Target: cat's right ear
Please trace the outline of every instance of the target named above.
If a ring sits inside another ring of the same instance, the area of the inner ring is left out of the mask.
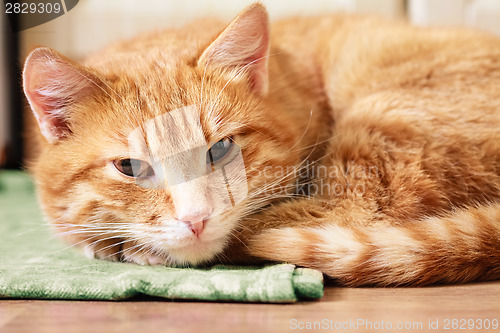
[[[243,73],[247,78],[254,91],[258,94],[262,96],[267,94],[269,83],[268,66],[268,62],[270,43],[269,20],[267,12],[263,5],[256,3],[243,10],[213,42],[203,52],[198,61],[199,66],[214,66],[222,68],[236,69],[239,73]]]
[[[97,78],[86,69],[48,48],[37,48],[26,58],[23,74],[23,89],[40,128],[42,135],[51,143],[57,142],[70,134],[69,123],[71,105],[91,93],[96,87]]]

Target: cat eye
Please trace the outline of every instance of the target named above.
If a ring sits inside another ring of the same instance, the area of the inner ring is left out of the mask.
[[[233,141],[231,137],[227,137],[217,142],[213,145],[211,147],[207,152],[207,154],[206,158],[207,164],[211,164],[221,160],[222,159],[230,152],[233,145]]]
[[[137,178],[144,178],[149,177],[154,175],[154,171],[152,167],[146,162],[141,160],[135,159],[123,159],[121,160],[117,160],[113,161],[114,166],[118,171],[127,176]]]

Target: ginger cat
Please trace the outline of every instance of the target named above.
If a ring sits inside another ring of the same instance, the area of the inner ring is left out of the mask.
[[[148,264],[188,265],[282,261],[317,269],[349,286],[427,285],[433,283],[457,283],[500,278],[500,38],[469,30],[416,28],[404,22],[345,15],[289,19],[270,25],[264,6],[257,3],[247,8],[228,25],[212,20],[201,20],[181,29],[149,34],[114,45],[78,64],[47,48],[36,48],[26,60],[23,76],[24,91],[40,127],[42,149],[38,160],[31,166],[43,211],[58,235],[81,248],[88,257]]]

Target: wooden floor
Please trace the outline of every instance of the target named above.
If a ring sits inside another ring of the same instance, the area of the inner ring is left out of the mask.
[[[316,325],[315,331],[344,332],[500,332],[500,328],[493,329],[492,325],[500,319],[500,281],[456,286],[444,286],[425,288],[376,289],[372,288],[343,288],[330,285],[325,288],[325,295],[320,301],[283,305],[194,302],[177,302],[146,298],[117,302],[105,302],[8,300],[0,301],[0,333],[19,332],[106,332],[141,332],[283,332],[306,331],[306,325]],[[489,323],[490,329],[485,328]]]

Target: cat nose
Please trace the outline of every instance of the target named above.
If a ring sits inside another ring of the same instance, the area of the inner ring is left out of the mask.
[[[205,225],[206,220],[207,220],[211,213],[211,210],[207,209],[193,213],[187,214],[178,214],[177,219],[187,224],[189,228],[197,237],[203,232]]]

